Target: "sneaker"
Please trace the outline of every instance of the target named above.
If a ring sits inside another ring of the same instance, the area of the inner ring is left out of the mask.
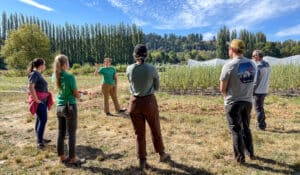
[[[123,113],[126,112],[126,109],[121,109],[117,112],[119,113]]]
[[[238,164],[244,164],[245,162],[245,157],[238,157],[236,160]]]
[[[46,146],[42,143],[38,143],[37,148],[41,150],[43,150],[45,147]]]
[[[115,116],[109,112],[105,114],[107,115],[105,116]]]
[[[257,158],[253,155],[251,155],[248,157],[252,160],[255,160]]]
[[[77,160],[73,162],[72,163],[70,159],[66,164],[68,166],[82,167],[81,166],[81,165],[86,163],[86,160],[84,159],[75,159]]]
[[[66,165],[70,160],[68,157],[63,160],[60,160],[60,164],[61,163]]]
[[[43,143],[47,143],[46,144],[51,142],[51,140],[49,139],[43,139]]]
[[[159,161],[162,162],[166,162],[170,160],[171,159],[170,155],[163,152],[163,153],[160,154],[160,158]]]

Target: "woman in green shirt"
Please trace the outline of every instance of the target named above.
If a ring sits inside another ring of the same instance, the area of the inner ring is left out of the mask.
[[[124,109],[120,109],[120,107],[117,96],[117,76],[115,68],[111,66],[111,59],[109,58],[104,58],[104,63],[103,61],[104,67],[99,68],[99,64],[95,63],[96,68],[94,74],[95,76],[100,74],[103,75],[102,83],[101,87],[104,98],[104,111],[107,116],[114,116],[110,113],[109,108],[109,97],[110,95],[112,99],[117,113],[121,113],[127,111]]]
[[[57,151],[60,158],[61,162],[73,165],[79,166],[86,161],[85,160],[76,158],[75,153],[76,136],[77,122],[77,111],[76,98],[80,98],[81,94],[86,94],[87,92],[78,91],[75,76],[66,72],[69,67],[68,57],[64,55],[56,55],[54,63],[54,67],[55,83],[58,90],[59,90],[56,98],[57,108],[58,128]],[[69,136],[68,138],[69,154],[68,159],[64,154],[64,139],[67,131]]]

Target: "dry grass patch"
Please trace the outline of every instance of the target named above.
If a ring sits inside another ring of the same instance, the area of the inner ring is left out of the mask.
[[[152,167],[144,172],[148,174],[290,174],[299,172],[300,142],[299,98],[284,98],[270,95],[266,99],[267,121],[268,127],[265,132],[257,131],[255,127],[255,121],[254,112],[251,123],[255,152],[259,159],[252,161],[246,159],[247,163],[243,166],[236,164],[233,159],[232,141],[225,116],[222,97],[200,96],[187,95],[183,96],[171,95],[161,92],[156,95],[159,103],[161,118],[161,125],[166,151],[172,155],[172,161],[168,163],[158,163],[158,156],[154,151],[148,126],[147,129],[147,140],[148,162]],[[126,116],[117,115],[113,117],[105,117],[103,110],[103,99],[99,87],[100,78],[90,77],[77,77],[79,87],[89,89],[94,92],[92,96],[85,96],[78,104],[78,110],[77,153],[79,157],[87,158],[87,163],[80,168],[66,167],[59,163],[56,153],[57,123],[55,112],[55,106],[49,113],[45,137],[52,139],[46,150],[40,151],[36,149],[36,138],[34,130],[35,117],[28,115],[25,93],[1,93],[0,106],[0,172],[6,174],[133,174],[140,174],[137,165],[135,142],[135,137],[130,119]],[[126,107],[129,100],[128,85],[124,77],[119,77],[120,83],[118,94],[121,107]],[[26,87],[26,81],[16,78],[21,86],[22,81]],[[110,103],[111,112],[114,112],[113,104]],[[7,79],[1,79],[4,84]]]

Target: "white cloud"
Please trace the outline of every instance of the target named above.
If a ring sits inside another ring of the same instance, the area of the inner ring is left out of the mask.
[[[54,9],[45,5],[39,3],[34,1],[35,0],[18,0],[21,2],[35,7],[43,10],[50,11],[54,11]]]
[[[263,0],[261,1],[257,1],[257,3],[251,3],[249,7],[246,9],[244,8],[236,12],[236,14],[232,20],[228,20],[225,25],[231,26],[237,29],[246,28],[252,27],[261,23],[264,21],[280,16],[283,14],[296,9],[300,7],[300,1],[296,0],[281,1],[267,0]]]
[[[132,21],[133,23],[139,26],[144,26],[148,24],[148,23],[144,21],[137,18],[133,18]]]
[[[210,32],[207,32],[203,34],[203,40],[206,41],[212,40],[212,38],[216,35]]]
[[[88,7],[97,7],[99,4],[99,0],[81,0],[79,1]]]
[[[266,20],[272,19],[296,10],[300,8],[300,1],[298,0],[254,0],[162,0],[106,0],[113,6],[122,10],[124,14],[128,15],[133,22],[136,22],[142,25],[150,25],[155,28],[160,29],[186,29],[208,27],[218,28],[225,25],[236,29],[256,27],[263,24]]]
[[[288,28],[282,30],[276,33],[275,35],[280,37],[291,36],[300,36],[300,24],[298,24],[298,25]]]
[[[112,5],[113,6],[114,6],[120,9],[125,13],[127,14],[129,10],[129,4],[125,2],[127,1],[116,0],[108,0]]]

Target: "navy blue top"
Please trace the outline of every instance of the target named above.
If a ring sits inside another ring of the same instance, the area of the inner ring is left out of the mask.
[[[43,77],[38,71],[32,71],[28,76],[28,82],[31,83],[35,84],[35,90],[41,92],[48,92],[48,84]]]

